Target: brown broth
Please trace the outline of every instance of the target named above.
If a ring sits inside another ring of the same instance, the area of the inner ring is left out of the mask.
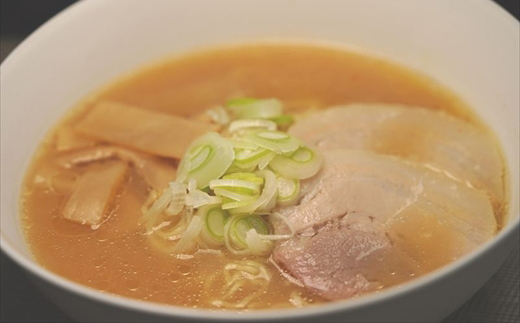
[[[214,50],[171,59],[136,73],[116,82],[82,103],[48,135],[35,158],[25,180],[22,199],[24,228],[27,240],[36,259],[43,267],[71,280],[106,292],[138,299],[181,306],[215,308],[210,302],[223,294],[218,288],[223,283],[220,277],[205,285],[205,278],[220,271],[229,258],[225,255],[197,254],[194,259],[183,260],[162,253],[151,247],[139,230],[137,222],[147,195],[147,186],[134,172],[130,173],[118,196],[107,221],[96,230],[62,220],[60,210],[67,196],[66,190],[58,186],[53,190],[35,183],[35,176],[59,154],[54,147],[55,129],[72,124],[94,103],[106,99],[114,100],[148,109],[185,116],[193,116],[232,97],[241,96],[280,98],[292,112],[352,102],[374,102],[401,103],[439,109],[475,122],[471,112],[458,97],[430,79],[388,62],[363,55],[335,49],[300,45],[257,45]],[[289,297],[294,291],[310,303],[320,303],[324,301],[283,278],[271,264],[266,263],[274,275],[268,290],[252,303],[252,308],[290,307]],[[387,275],[386,286],[401,283],[405,278]],[[63,175],[65,182],[83,172],[83,167]]]

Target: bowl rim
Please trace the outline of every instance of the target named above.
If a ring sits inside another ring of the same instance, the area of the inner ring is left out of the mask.
[[[192,318],[210,320],[243,321],[275,320],[294,319],[355,310],[364,307],[373,306],[391,299],[404,296],[422,288],[427,288],[451,274],[457,272],[477,261],[484,254],[491,252],[503,242],[520,230],[520,217],[511,221],[492,239],[474,251],[434,271],[400,285],[388,288],[380,292],[366,295],[357,298],[343,300],[301,308],[267,309],[244,312],[233,310],[217,310],[198,308],[191,308],[145,301],[103,292],[75,282],[60,276],[42,267],[34,260],[18,251],[4,235],[0,227],[0,249],[16,263],[28,272],[49,284],[58,287],[79,297],[83,297],[91,301],[128,310],[167,317]],[[4,72],[12,61],[29,49],[34,42],[54,28],[57,28],[75,15],[81,15],[82,11],[94,6],[101,5],[102,1],[91,1],[81,0],[63,10],[46,22],[32,33],[6,57],[0,66],[0,72]],[[472,1],[472,5],[485,5],[489,11],[507,21],[515,28],[519,28],[519,21],[498,4],[490,0]]]

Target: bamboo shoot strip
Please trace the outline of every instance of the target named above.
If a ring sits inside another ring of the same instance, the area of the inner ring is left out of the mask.
[[[116,192],[119,185],[125,177],[128,167],[125,163],[118,162],[102,169],[96,168],[89,170],[78,179],[72,193],[65,206],[62,213],[64,218],[85,225],[97,225],[101,223],[110,203]]]
[[[66,168],[71,168],[77,166],[83,166],[92,163],[112,159],[117,159],[131,164],[137,172],[147,183],[150,187],[158,192],[161,192],[175,179],[176,171],[173,160],[163,159],[159,157],[151,156],[115,146],[101,146],[99,147],[89,148],[75,151],[62,155],[55,159],[55,163]]]
[[[76,126],[76,130],[84,134],[106,141],[160,156],[180,159],[192,141],[203,134],[218,129],[217,125],[208,124],[171,115],[154,112],[121,103],[105,101],[97,104]]]
[[[55,146],[57,151],[71,151],[91,147],[96,145],[96,140],[83,135],[79,133],[73,129],[67,127],[58,131],[56,135],[55,142]]]

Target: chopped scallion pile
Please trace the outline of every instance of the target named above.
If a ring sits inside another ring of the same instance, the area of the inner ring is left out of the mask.
[[[190,231],[191,239],[200,238],[204,244],[211,246],[225,245],[230,252],[237,255],[263,255],[270,252],[274,240],[289,238],[272,234],[267,215],[269,215],[277,205],[286,206],[296,203],[300,192],[300,180],[311,177],[319,171],[322,163],[321,155],[315,150],[284,131],[293,121],[292,116],[283,114],[281,101],[274,99],[239,98],[228,101],[225,106],[211,109],[207,113],[215,122],[228,126],[221,134],[213,132],[205,134],[194,141],[187,150],[179,166],[177,179],[171,185],[156,201],[143,218],[151,235],[156,229],[150,228],[157,224],[159,228],[166,219],[158,220],[159,216],[181,216],[186,227],[194,220],[203,222],[197,237]]]

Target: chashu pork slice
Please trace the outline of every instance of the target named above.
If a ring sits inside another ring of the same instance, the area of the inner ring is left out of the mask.
[[[353,104],[345,106],[341,106],[317,112],[297,122],[290,128],[289,133],[322,150],[341,149],[367,150],[385,154],[389,154],[426,164],[430,168],[444,172],[449,176],[454,177],[474,187],[485,190],[491,198],[494,207],[498,207],[504,199],[503,166],[499,150],[492,137],[481,128],[446,113],[429,109],[396,105],[370,104]]]
[[[366,217],[346,216],[322,223],[308,228],[300,232],[293,238],[277,245],[273,254],[275,262],[308,289],[325,298],[331,300],[346,299],[404,281],[420,273],[421,268],[419,264],[401,248],[394,246],[381,224]]]
[[[360,151],[335,150],[324,152],[324,165],[317,175],[302,182],[302,189],[299,204],[276,210],[290,222],[297,233],[294,238],[278,243],[273,254],[274,259],[281,267],[311,290],[325,298],[333,300],[351,297],[376,289],[405,281],[407,276],[419,275],[439,267],[467,253],[493,237],[497,228],[496,222],[488,196],[483,192],[451,179],[422,165],[391,156]],[[290,229],[281,221],[274,221],[276,233],[287,233]]]

